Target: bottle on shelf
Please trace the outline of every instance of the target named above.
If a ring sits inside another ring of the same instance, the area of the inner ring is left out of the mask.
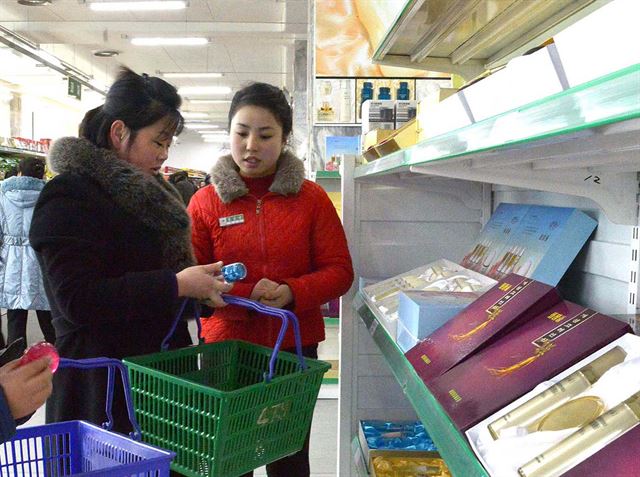
[[[351,93],[350,80],[340,80],[340,94],[339,121],[345,123],[352,122],[352,115],[353,109],[352,104]]]
[[[390,91],[392,90],[388,87],[380,87],[379,90],[378,96],[378,100],[391,100],[391,96]]]
[[[322,82],[320,86],[321,100],[321,105],[317,113],[318,120],[322,122],[330,122],[335,121],[335,112],[333,107],[331,103],[332,99],[332,94],[333,90],[332,85],[330,81],[327,80]]]
[[[399,82],[399,87],[396,92],[396,99],[399,100],[410,100],[410,91],[408,87],[408,82]]]
[[[372,82],[368,82],[366,80],[363,84],[362,90],[361,91],[361,95],[360,108],[362,108],[362,103],[363,103],[367,100],[372,100],[374,95],[373,85]]]

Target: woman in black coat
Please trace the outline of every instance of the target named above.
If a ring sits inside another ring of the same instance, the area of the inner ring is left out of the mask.
[[[30,234],[31,244],[38,254],[51,307],[56,335],[56,345],[61,356],[69,358],[110,357],[117,358],[159,351],[161,342],[169,331],[182,297],[210,300],[216,307],[225,305],[219,294],[231,288],[217,277],[221,263],[195,267],[190,241],[190,222],[180,197],[158,172],[166,159],[173,136],[181,131],[180,99],[174,87],[160,79],[138,75],[125,68],[110,89],[104,105],[87,113],[80,127],[80,138],[64,138],[56,141],[49,154],[49,167],[59,175],[46,185],[35,208]],[[99,424],[105,421],[106,372],[62,369],[54,377],[54,393],[47,403],[46,422],[81,419]],[[121,390],[117,388],[114,403],[115,431],[130,432]],[[191,344],[186,322],[181,320],[171,344],[174,348]]]

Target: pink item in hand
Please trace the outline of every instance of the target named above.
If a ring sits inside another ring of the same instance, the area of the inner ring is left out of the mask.
[[[59,356],[55,346],[45,341],[41,341],[36,343],[28,348],[20,360],[20,365],[26,364],[46,356],[50,356],[50,368],[53,374],[57,370],[59,363]]]

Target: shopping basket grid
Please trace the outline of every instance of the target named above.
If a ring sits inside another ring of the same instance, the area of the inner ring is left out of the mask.
[[[134,429],[130,437],[108,431],[112,426],[111,409],[115,369],[119,369],[127,394],[128,390],[128,378],[123,366],[118,360],[103,358],[94,359],[76,360],[61,359],[59,368],[76,367],[87,369],[97,367],[108,367],[109,379],[106,409],[108,420],[102,428],[84,421],[69,421],[19,429],[13,439],[0,445],[0,477],[57,477],[61,476],[162,477],[169,477],[169,464],[174,454],[134,440],[139,438],[140,432],[131,407],[128,412]],[[127,398],[127,406],[131,406],[131,399]]]
[[[240,341],[227,341],[124,359],[130,374],[135,408],[145,441],[177,453],[172,469],[191,477],[230,477],[237,476],[297,451],[302,447],[311,422],[314,408],[323,375],[331,367],[328,363],[278,351],[282,339],[272,349]],[[279,317],[283,317],[282,338],[289,320],[293,321],[299,345],[299,333],[295,316],[289,311],[277,310]],[[274,314],[273,309],[233,297],[225,297],[227,301],[247,306]]]

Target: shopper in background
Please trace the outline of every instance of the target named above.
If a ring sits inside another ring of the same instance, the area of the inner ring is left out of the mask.
[[[181,100],[175,88],[161,79],[137,74],[124,67],[107,94],[104,105],[87,112],[80,126],[80,138],[67,137],[54,142],[49,154],[50,168],[59,174],[45,186],[35,209],[30,238],[42,266],[45,286],[52,308],[57,347],[61,356],[75,359],[105,356],[118,359],[157,351],[170,329],[182,297],[207,299],[216,306],[224,306],[220,293],[228,291],[230,286],[214,275],[220,271],[221,263],[194,266],[189,217],[177,192],[159,173],[174,136],[180,133],[183,123],[179,110]],[[53,396],[47,401],[46,422],[81,419],[100,424],[105,421],[106,372],[63,369],[55,374]],[[114,407],[115,431],[130,432],[121,390],[116,390]],[[186,322],[181,320],[170,343],[173,348],[191,344]]]
[[[343,294],[351,287],[353,271],[344,231],[336,211],[325,191],[315,183],[304,179],[304,164],[284,147],[292,128],[292,111],[282,91],[268,84],[255,83],[237,92],[232,101],[229,114],[231,141],[231,155],[221,157],[211,171],[212,187],[205,187],[196,192],[188,208],[193,222],[193,243],[197,259],[201,264],[220,259],[228,263],[239,261],[247,265],[248,277],[234,286],[233,294],[257,300],[267,305],[291,310],[299,317],[304,355],[316,359],[318,343],[325,339],[324,321],[321,312],[321,305]],[[234,306],[217,310],[210,318],[203,320],[203,334],[207,342],[240,339],[271,347],[275,344],[281,322],[269,317],[257,315]],[[268,475],[293,477],[310,475],[308,438],[302,451],[267,466]],[[294,350],[293,334],[290,327],[283,344],[283,349]]]
[[[180,194],[185,205],[188,205],[191,198],[193,196],[197,189],[193,183],[189,180],[187,171],[181,170],[171,174],[168,179],[171,184],[177,189]]]
[[[52,389],[52,373],[49,367],[50,360],[47,356],[21,366],[18,360],[14,360],[0,367],[0,443],[8,441],[15,433],[17,424],[22,424],[44,403],[51,393]]]
[[[28,156],[19,162],[17,175],[4,180],[0,184],[0,307],[7,309],[8,332],[7,345],[22,337],[27,344],[26,333],[28,310],[35,310],[45,341],[55,344],[55,333],[51,321],[50,307],[44,288],[41,270],[34,250],[29,243],[29,230],[36,202],[44,186],[45,163],[43,159]]]

